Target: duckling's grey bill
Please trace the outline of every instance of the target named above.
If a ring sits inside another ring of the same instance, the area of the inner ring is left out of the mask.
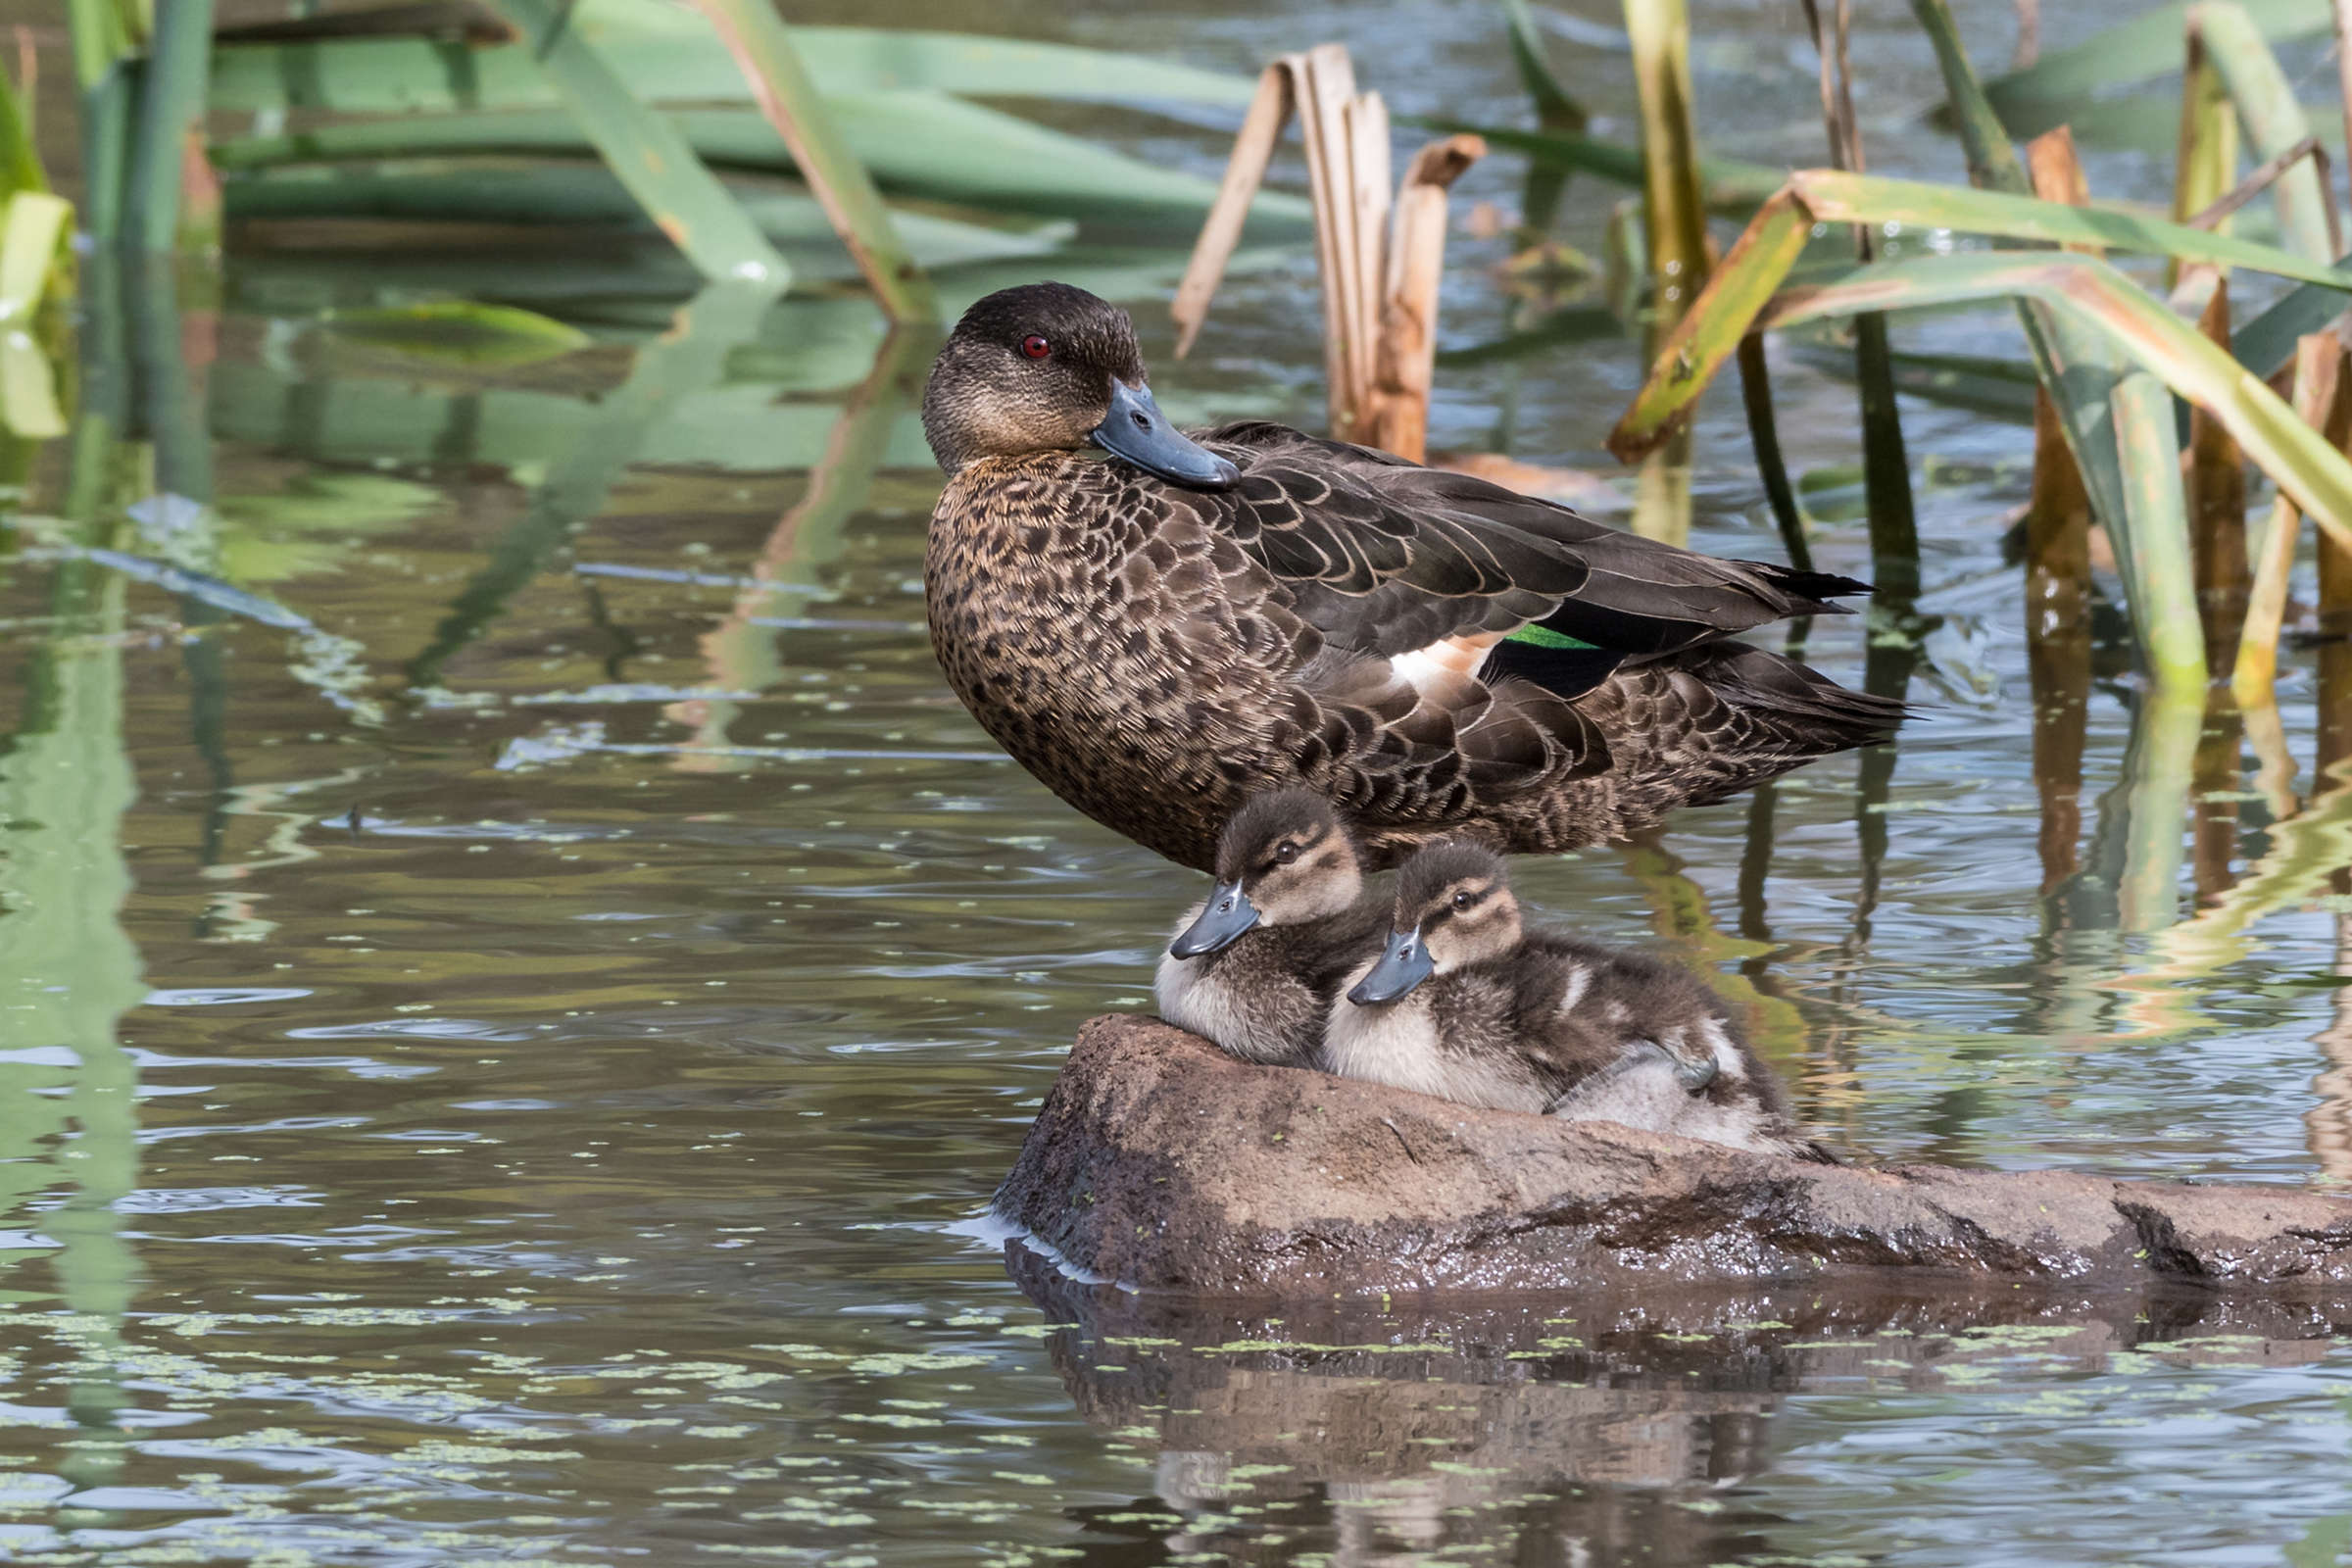
[[[1130,386],[1113,376],[1108,414],[1090,438],[1108,452],[1165,480],[1193,488],[1220,491],[1231,488],[1240,478],[1240,469],[1231,462],[1210,452],[1180,433],[1159,410],[1148,386]]]
[[[1221,951],[1257,924],[1261,914],[1245,894],[1239,881],[1218,882],[1200,915],[1172,942],[1167,952],[1178,959],[1194,958]]]
[[[1348,994],[1348,1001],[1359,1005],[1376,1005],[1394,1003],[1408,994],[1434,973],[1434,966],[1417,928],[1407,932],[1392,932],[1382,954],[1371,970]]]

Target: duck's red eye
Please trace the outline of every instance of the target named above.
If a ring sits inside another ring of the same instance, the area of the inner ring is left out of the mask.
[[[1046,358],[1051,352],[1051,343],[1042,335],[1031,334],[1022,341],[1021,350],[1026,357],[1036,360]]]

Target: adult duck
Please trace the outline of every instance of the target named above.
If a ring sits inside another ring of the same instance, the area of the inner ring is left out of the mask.
[[[1156,408],[1127,314],[1078,287],[1044,282],[996,292],[965,313],[933,367],[921,411],[929,445],[949,477],[930,525],[925,594],[933,644],[952,686],[985,729],[1058,796],[1097,820],[1195,869],[1211,868],[1221,828],[1249,794],[1293,785],[1322,793],[1352,822],[1369,866],[1387,865],[1427,839],[1464,833],[1509,853],[1566,850],[1643,830],[1676,807],[1720,800],[1810,760],[1886,737],[1901,710],[1729,635],[1788,616],[1838,611],[1828,596],[1868,591],[1840,576],[1697,555],[1594,523],[1570,510],[1474,478],[1260,421],[1184,435]]]

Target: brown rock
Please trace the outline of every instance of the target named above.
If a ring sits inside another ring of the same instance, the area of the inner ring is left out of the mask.
[[[1157,1019],[1110,1015],[1088,1022],[997,1198],[999,1211],[1070,1266],[1149,1292],[1296,1298],[1679,1282],[1806,1279],[1848,1268],[1932,1270],[1978,1279],[2045,1280],[2087,1291],[2171,1285],[2324,1288],[2352,1285],[2352,1203],[2290,1188],[2121,1181],[2065,1172],[1986,1173],[1924,1166],[1826,1167],[1624,1129],[1476,1108],[1313,1072],[1246,1065]]]

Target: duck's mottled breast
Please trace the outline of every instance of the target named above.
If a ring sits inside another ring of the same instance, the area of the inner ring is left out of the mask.
[[[1077,808],[1181,860],[1197,863],[1243,788],[1262,788],[1292,771],[1277,740],[1287,677],[1314,651],[1316,636],[1290,612],[1280,586],[1230,539],[1135,469],[1071,453],[976,462],[952,477],[933,515],[926,567],[926,602],[933,644],[950,683],[986,729],[1022,763]],[[1199,806],[1169,812],[1170,800]]]

